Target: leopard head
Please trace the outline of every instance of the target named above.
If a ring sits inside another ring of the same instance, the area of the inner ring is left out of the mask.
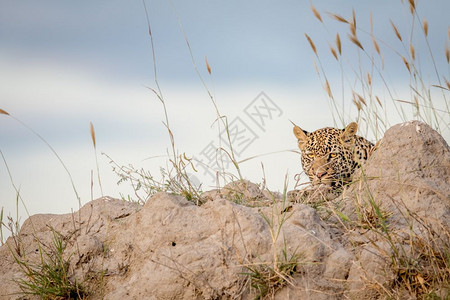
[[[301,159],[303,168],[313,185],[323,184],[335,187],[339,187],[351,180],[351,176],[358,164],[354,159],[353,155],[353,151],[355,147],[356,133],[358,127],[357,123],[353,122],[343,129],[330,128],[330,127],[317,130],[313,132],[308,132],[294,125],[293,131],[298,141],[298,146],[301,151]]]

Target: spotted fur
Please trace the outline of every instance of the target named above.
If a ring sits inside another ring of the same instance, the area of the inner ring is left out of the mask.
[[[338,188],[351,181],[351,178],[356,168],[367,159],[374,148],[373,144],[364,138],[356,135],[358,126],[356,122],[352,122],[344,129],[338,129],[329,127],[317,130],[311,133],[303,130],[299,126],[294,126],[294,134],[298,140],[298,145],[301,151],[301,158],[303,169],[310,179],[312,185],[326,184],[334,188]]]

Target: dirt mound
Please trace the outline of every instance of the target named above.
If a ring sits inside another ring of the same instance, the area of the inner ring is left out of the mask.
[[[429,264],[428,260],[436,257],[443,260],[443,266],[428,266],[431,267],[443,267],[444,271],[449,272],[450,266],[444,257],[449,249],[450,239],[450,152],[448,144],[438,133],[422,122],[414,121],[396,125],[388,130],[365,167],[354,178],[355,184],[345,191],[343,197],[346,215],[353,220],[364,224],[363,229],[348,232],[349,241],[358,247],[354,253],[361,258],[354,262],[348,279],[350,292],[354,298],[368,298],[378,294],[366,287],[368,281],[377,282],[377,290],[390,288],[399,282],[406,279],[426,290],[422,276],[433,276],[432,272],[420,264]],[[444,290],[432,291],[438,295],[448,295],[450,286],[448,275],[446,281],[440,284]],[[381,234],[374,234],[374,230],[366,230],[366,228],[374,229]],[[413,297],[406,291],[407,297]],[[414,274],[419,271],[425,274]]]
[[[421,271],[421,259],[430,253],[419,251],[419,242],[435,254],[449,245],[450,187],[450,148],[439,135],[425,124],[418,122],[411,122],[395,126],[386,132],[381,144],[358,176],[356,182],[335,199],[312,205],[288,202],[282,194],[266,192],[248,181],[233,183],[223,189],[204,193],[204,205],[198,206],[180,196],[159,193],[150,198],[144,206],[106,197],[92,201],[73,214],[61,215],[34,215],[24,223],[19,235],[10,238],[0,249],[0,299],[19,299],[20,287],[11,279],[26,278],[19,262],[24,262],[37,268],[54,254],[55,240],[64,244],[63,258],[67,263],[69,282],[79,282],[93,299],[253,299],[257,296],[273,297],[277,299],[308,299],[379,298],[394,290],[405,296],[432,291],[435,295],[445,295],[447,286],[443,283],[437,288],[424,278],[416,277],[418,284],[417,290],[408,290],[399,267],[400,261],[406,257],[415,257],[418,265],[416,270]],[[410,282],[408,287],[417,287]]]

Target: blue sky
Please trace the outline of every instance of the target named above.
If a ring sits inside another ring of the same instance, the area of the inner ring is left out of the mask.
[[[216,118],[214,108],[194,69],[178,19],[188,38],[195,61],[222,113],[227,115],[231,121],[238,117],[245,121],[244,109],[262,90],[281,109],[282,115],[273,119],[263,131],[247,120],[258,138],[239,159],[271,152],[295,149],[289,119],[309,130],[334,125],[326,95],[314,68],[314,56],[303,33],[308,33],[315,41],[329,80],[339,96],[341,69],[329,51],[327,41],[333,42],[337,31],[341,34],[346,59],[343,67],[362,59],[347,40],[348,26],[327,18],[326,12],[333,12],[348,18],[355,8],[359,28],[370,31],[370,12],[373,13],[374,34],[395,49],[405,50],[393,33],[389,19],[394,20],[407,41],[412,35],[417,53],[422,54],[420,62],[424,79],[432,85],[437,82],[427,54],[427,46],[420,34],[409,31],[411,19],[407,4],[392,0],[372,1],[344,1],[329,0],[312,2],[322,15],[325,27],[313,16],[308,1],[146,1],[155,47],[158,77],[168,107],[171,124],[179,151],[198,156],[210,141],[217,141],[217,128],[211,126]],[[105,193],[114,197],[131,192],[115,185],[117,180],[101,151],[111,156],[120,164],[131,163],[157,172],[164,159],[143,160],[149,157],[165,155],[170,144],[167,133],[162,123],[164,116],[161,104],[145,86],[155,87],[151,49],[144,7],[141,1],[100,1],[78,2],[56,1],[5,1],[0,2],[0,107],[27,124],[42,135],[55,149],[69,167],[84,204],[90,200],[91,169],[95,171],[95,158],[89,132],[89,122],[93,122],[96,131],[100,168]],[[78,206],[65,172],[48,148],[24,127],[11,118],[0,116],[0,149],[4,154],[16,183],[31,213],[62,213]],[[242,167],[246,178],[259,182],[263,176],[261,166],[263,162],[269,187],[281,190],[286,171],[292,185],[293,175],[301,171],[299,156],[290,152],[282,152],[245,163]],[[429,42],[440,72],[449,78],[443,50],[448,40],[448,22],[449,0],[417,2],[420,19],[426,18],[430,24]],[[406,69],[397,55],[382,43],[386,75],[393,91],[399,98],[406,99],[410,96]],[[10,183],[6,169],[2,164],[0,168],[0,203],[7,213],[14,211],[15,192]],[[368,35],[358,30],[358,34],[369,53],[374,53]],[[391,111],[387,111],[390,126],[402,120]],[[349,67],[346,71],[346,80],[352,84],[355,80]],[[206,189],[214,184],[197,174]],[[212,69],[212,76],[205,69],[206,56]],[[99,196],[99,187],[94,183],[94,198]],[[351,108],[351,95],[345,94],[344,98]],[[436,102],[438,108],[445,109],[444,102]],[[448,125],[448,113],[440,117]],[[380,96],[387,96],[386,91],[380,90]],[[448,138],[448,130],[443,134]]]

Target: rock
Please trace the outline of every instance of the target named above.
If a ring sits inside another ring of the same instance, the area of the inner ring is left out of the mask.
[[[450,148],[443,138],[426,124],[418,121],[413,121],[396,125],[389,129],[385,134],[378,149],[373,154],[367,163],[363,173],[356,174],[360,184],[354,185],[347,195],[356,193],[361,195],[363,191],[371,190],[373,199],[379,202],[386,209],[396,213],[392,217],[392,223],[401,223],[400,227],[405,225],[404,214],[412,213],[430,221],[435,220],[441,220],[446,229],[450,231]]]
[[[317,204],[321,204],[321,203],[335,199],[339,194],[330,187],[324,184],[319,185],[311,186],[298,190],[293,190],[288,192],[287,195],[289,201],[297,203],[312,204],[312,205]]]
[[[439,135],[425,124],[416,121],[394,126],[387,131],[379,147],[356,176],[356,182],[350,186],[338,197],[294,204],[278,193],[271,193],[248,181],[233,182],[221,189],[203,193],[199,207],[181,196],[159,193],[153,196],[142,206],[107,197],[91,201],[72,214],[58,215],[35,215],[26,220],[18,236],[10,237],[0,249],[0,299],[22,299],[18,285],[12,279],[26,278],[16,259],[37,267],[41,262],[42,249],[50,253],[56,236],[65,244],[64,258],[68,263],[70,280],[82,282],[93,299],[255,299],[267,286],[266,296],[278,299],[378,299],[387,297],[386,291],[399,298],[420,297],[398,287],[401,262],[413,257],[419,267],[432,264],[431,268],[440,268],[437,261],[448,245],[450,212],[450,166],[449,147]],[[448,295],[448,285],[429,290],[437,295]],[[411,282],[427,277],[413,277]],[[428,272],[423,268],[418,271]]]
[[[350,219],[366,228],[358,232],[354,230],[347,233],[350,242],[361,244],[354,252],[359,259],[351,265],[349,279],[349,297],[356,299],[374,299],[379,297],[379,291],[386,287],[394,284],[395,272],[401,270],[405,258],[412,257],[407,249],[413,246],[417,256],[421,255],[424,260],[434,257],[436,253],[446,252],[450,244],[450,149],[445,141],[438,133],[422,122],[414,121],[393,126],[385,134],[378,148],[369,159],[361,171],[355,174],[354,183],[343,193],[344,205],[343,211]],[[371,227],[377,230],[366,230]],[[373,247],[368,245],[378,245]]]
[[[328,258],[326,268],[324,273],[324,277],[333,280],[345,280],[348,276],[349,270],[351,264],[355,257],[349,252],[343,248],[339,248],[331,254]]]
[[[392,254],[392,250],[387,243],[379,242],[372,246],[365,246],[358,251],[358,260],[354,260],[350,268],[348,279],[348,289],[345,294],[351,299],[379,299],[381,290],[389,287],[395,277],[390,266],[390,258]],[[373,284],[369,289],[368,284]]]

